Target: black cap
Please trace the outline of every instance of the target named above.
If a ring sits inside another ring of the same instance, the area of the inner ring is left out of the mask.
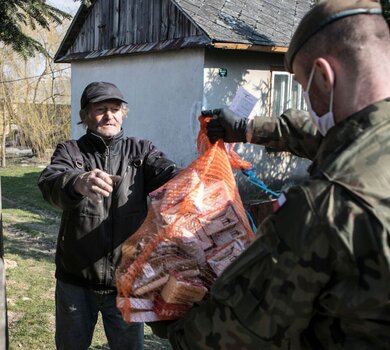
[[[85,88],[82,94],[80,102],[81,109],[83,109],[90,103],[99,102],[111,99],[115,99],[127,103],[124,98],[120,90],[114,84],[106,82],[92,82]]]
[[[375,0],[324,0],[315,6],[304,16],[294,34],[291,41],[287,52],[285,56],[285,66],[288,71],[292,73],[292,67],[295,56],[305,43],[315,34],[331,23],[345,17],[355,15],[363,14],[380,15],[382,11],[379,1]]]

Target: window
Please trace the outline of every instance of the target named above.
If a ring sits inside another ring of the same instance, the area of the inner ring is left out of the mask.
[[[298,109],[302,109],[306,110],[306,105],[303,97],[301,85],[293,79],[293,75],[287,72],[274,71],[272,72],[271,109],[271,116],[278,116],[282,114],[285,110],[291,108]]]

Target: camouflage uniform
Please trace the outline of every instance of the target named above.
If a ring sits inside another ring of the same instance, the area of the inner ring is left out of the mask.
[[[260,117],[254,117],[253,132],[251,143],[259,144],[278,151],[288,151],[297,156],[313,160],[318,150],[323,137],[313,123],[308,112],[290,109],[284,112],[281,116],[276,118]]]
[[[185,318],[171,325],[168,330],[173,349],[223,349],[227,350],[264,349],[348,349],[352,350],[371,349],[390,349],[390,122],[390,98],[370,106],[339,123],[323,138],[310,169],[310,180],[289,190],[285,203],[259,227],[256,240],[238,259],[229,266],[213,286],[210,298],[190,311]],[[283,127],[285,138],[295,140],[297,132],[292,124]],[[283,134],[270,125],[276,144],[277,134]],[[255,123],[254,139],[259,141],[260,134]],[[300,149],[299,142],[291,141],[295,148]]]

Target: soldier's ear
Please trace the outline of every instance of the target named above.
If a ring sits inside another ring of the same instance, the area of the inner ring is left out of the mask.
[[[329,92],[334,88],[335,80],[335,75],[333,67],[332,67],[330,62],[326,59],[322,58],[317,58],[314,63],[316,66],[315,74],[313,78],[314,79],[316,84],[321,90],[325,92]]]

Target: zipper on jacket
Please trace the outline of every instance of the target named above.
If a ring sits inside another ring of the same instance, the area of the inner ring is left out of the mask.
[[[106,149],[104,155],[104,171],[110,174],[111,169],[109,169],[109,161],[111,153],[110,150],[110,146],[106,146]]]
[[[112,216],[112,196],[103,199],[104,212],[108,212],[108,219],[111,223],[110,232],[106,232],[107,245],[110,250],[106,255],[106,259],[104,259],[103,274],[102,278],[104,285],[108,287],[108,282],[109,278],[107,277],[111,276],[111,268],[109,272],[108,269],[112,263],[112,257],[111,259],[113,249],[112,245],[112,233],[113,229]],[[111,156],[111,147],[106,145],[106,149],[104,155],[104,171],[111,175],[112,170],[110,160]],[[107,208],[110,199],[111,205],[108,211]]]
[[[129,171],[132,167],[136,168],[140,168],[141,167],[143,163],[143,159],[141,158],[137,158],[135,159],[131,159],[129,160],[125,170],[120,180],[116,185],[119,187],[123,181],[125,181],[126,176],[128,175]]]

